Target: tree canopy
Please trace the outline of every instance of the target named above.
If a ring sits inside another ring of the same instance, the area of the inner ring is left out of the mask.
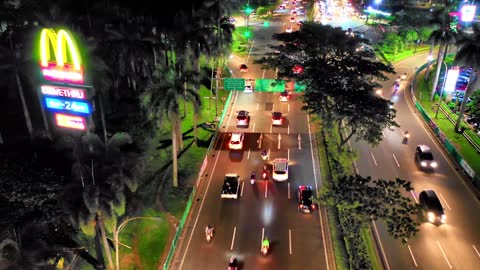
[[[342,145],[355,134],[357,140],[364,140],[375,145],[382,139],[381,132],[384,128],[398,125],[394,120],[396,112],[391,106],[391,102],[375,94],[375,88],[380,85],[375,81],[386,79],[385,73],[394,73],[392,66],[387,65],[367,56],[366,52],[357,49],[364,43],[369,41],[358,37],[350,37],[343,29],[317,24],[305,23],[300,30],[292,33],[273,34],[273,39],[282,42],[277,46],[269,46],[274,50],[264,57],[254,62],[262,64],[264,68],[278,68],[278,78],[285,78],[307,86],[304,95],[304,108],[307,112],[319,115],[324,122],[341,124],[342,120],[350,129],[350,134],[342,140]],[[300,65],[304,68],[302,73],[294,73],[292,69],[295,65]]]
[[[418,231],[419,224],[414,221],[412,217],[418,212],[419,208],[407,197],[401,193],[412,191],[411,182],[397,178],[394,180],[387,180],[383,179],[373,180],[369,177],[363,177],[359,175],[343,176],[338,181],[334,181],[328,190],[324,191],[320,198],[328,204],[337,206],[340,209],[348,209],[356,215],[358,221],[367,222],[379,219],[383,219],[386,223],[388,232],[396,239],[402,239],[403,242],[413,237]]]

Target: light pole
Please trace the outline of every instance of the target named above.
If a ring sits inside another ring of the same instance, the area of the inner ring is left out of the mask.
[[[149,219],[153,220],[158,219],[156,220],[161,220],[161,218],[159,217],[131,217],[122,222],[114,232],[114,237],[116,258],[116,270],[119,270],[119,245],[118,236],[120,232],[125,226],[128,222],[133,220],[140,219]]]
[[[440,93],[439,100],[435,116],[435,119],[437,119],[439,111],[443,98],[442,98],[445,86],[445,85],[447,78],[448,68],[445,62],[446,61],[442,61],[442,65],[443,63],[445,66],[445,72],[441,89]]]

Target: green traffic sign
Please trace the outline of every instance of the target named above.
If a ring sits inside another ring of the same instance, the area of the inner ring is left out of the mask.
[[[224,89],[227,90],[231,90],[229,91],[235,90],[240,91],[244,91],[245,87],[245,79],[239,78],[224,78]]]
[[[255,91],[268,92],[283,92],[285,89],[285,82],[283,81],[278,81],[274,79],[256,79],[255,82]]]

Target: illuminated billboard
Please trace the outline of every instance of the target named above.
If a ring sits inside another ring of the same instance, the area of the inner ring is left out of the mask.
[[[472,5],[463,5],[461,9],[461,21],[464,22],[471,22],[474,20],[476,11],[476,6]]]
[[[46,107],[53,110],[59,110],[71,112],[76,113],[86,114],[90,114],[90,109],[88,103],[84,102],[71,100],[45,97],[45,99],[44,97]]]
[[[57,34],[55,30],[46,28],[42,30],[40,38],[40,64],[43,77],[47,80],[61,82],[80,84],[83,84],[84,80],[83,68],[81,64],[81,59],[79,51],[74,39],[72,37],[66,30],[59,30]]]
[[[446,81],[444,85],[444,91],[451,92],[455,91],[457,79],[459,75],[459,69],[451,69],[449,70],[448,71]]]
[[[86,117],[68,115],[57,113],[55,115],[55,119],[57,126],[72,129],[80,130],[85,131],[86,129]]]
[[[47,85],[42,85],[41,87],[41,91],[43,95],[55,96],[60,97],[70,98],[81,99],[85,99],[87,98],[86,91],[82,89],[68,87],[64,87]]]

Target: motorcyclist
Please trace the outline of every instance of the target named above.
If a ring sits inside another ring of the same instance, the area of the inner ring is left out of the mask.
[[[266,149],[262,150],[261,155],[263,160],[264,158],[264,161],[267,157],[267,155],[268,155],[266,150],[264,150]]]
[[[236,270],[238,266],[238,263],[236,258],[235,257],[231,257],[229,261],[229,262],[228,266],[229,270]]]
[[[262,247],[266,247],[268,251],[269,247],[269,241],[267,237],[265,237],[262,244]]]
[[[254,170],[251,175],[250,180],[251,184],[255,184],[254,183],[256,179],[256,174]]]
[[[402,80],[406,80],[407,76],[406,72],[402,74],[401,78]]]
[[[410,135],[408,131],[405,131],[404,136],[403,142],[406,143],[408,142],[408,137],[409,139]]]
[[[263,179],[266,180],[268,174],[267,167],[268,166],[264,165],[262,175]]]
[[[205,229],[206,236],[208,239],[208,236],[212,237],[213,235],[213,226],[212,226],[209,224],[208,224]]]

